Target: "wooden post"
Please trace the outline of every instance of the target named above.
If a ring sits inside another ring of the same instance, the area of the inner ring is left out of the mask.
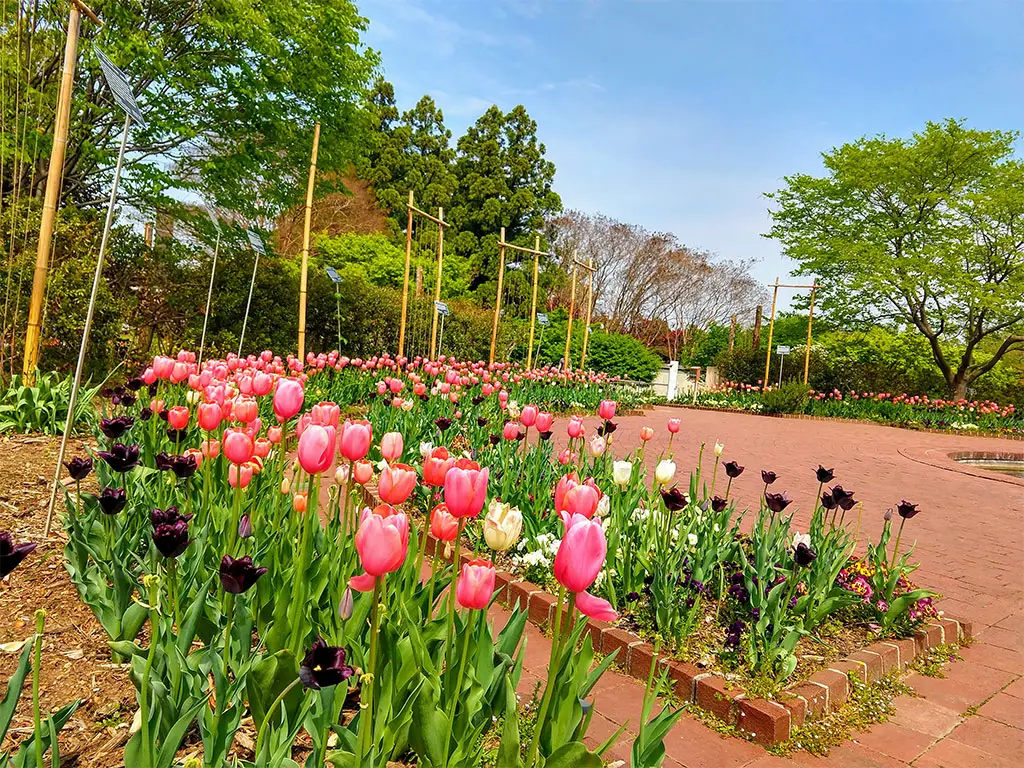
[[[752,349],[756,351],[759,347],[760,339],[760,334],[762,322],[763,309],[761,305],[757,305],[755,313],[755,320],[752,335]]]
[[[535,235],[533,280],[532,289],[531,314],[528,347],[527,369],[532,368],[533,356],[533,346],[536,320],[538,292],[539,270],[539,253],[540,237]]]
[[[730,332],[729,337],[728,351],[733,353],[736,334],[737,326],[737,315],[733,314],[731,318]]]
[[[764,378],[762,384],[762,392],[768,387],[768,379],[770,371],[770,364],[772,349],[772,342],[774,322],[779,284],[779,279],[776,278],[773,291],[773,297],[768,332],[765,371]]]
[[[500,231],[499,254],[499,267],[496,298],[492,331],[492,336],[490,350],[489,363],[493,364],[495,359],[498,328],[502,299],[505,245],[505,229],[503,226]]]
[[[307,306],[308,265],[311,229],[311,213],[315,179],[319,139],[320,135],[320,123],[315,121],[311,158],[305,202],[304,221],[301,261],[301,271],[299,297],[298,337],[298,359],[301,361],[305,359],[306,314]]]
[[[809,371],[809,364],[812,335],[812,328],[814,308],[817,285],[817,281],[815,278],[811,290],[807,334],[807,338],[805,350],[804,371],[803,381],[804,385],[808,385]]]
[[[585,363],[587,351],[592,314],[593,302],[594,276],[594,269],[592,259],[588,259],[587,267],[590,273],[590,280],[588,286],[586,317],[585,331],[581,353],[580,371],[585,371]]]
[[[444,225],[439,223],[438,229],[437,264],[437,273],[435,282],[434,301],[434,307],[431,331],[430,355],[433,360],[438,357],[437,336],[439,313],[437,306],[441,296],[443,257],[443,245]],[[443,207],[438,207],[438,218],[439,222],[443,222]]]
[[[85,13],[95,24],[102,25],[94,13],[81,0],[72,0],[70,5],[68,27],[60,86],[56,109],[54,133],[47,175],[37,248],[37,252],[25,342],[22,373],[28,381],[33,379],[38,360],[43,305],[56,211],[62,178],[69,128],[71,102],[76,63],[81,12]]]
[[[573,268],[571,278],[571,297],[567,328],[564,362],[564,370],[567,371],[571,369],[570,358],[570,349],[572,334],[572,324],[575,307],[576,284],[577,266],[574,254],[573,259]]]
[[[400,331],[398,350],[398,357],[402,357],[404,353],[405,336],[407,315],[411,254],[414,198],[414,192],[410,189],[408,203],[408,216],[403,289],[401,310]]]
[[[146,222],[144,226],[144,240],[148,249],[152,250],[154,245],[154,227],[152,222]]]

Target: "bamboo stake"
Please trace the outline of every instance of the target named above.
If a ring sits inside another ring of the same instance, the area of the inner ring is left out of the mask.
[[[410,189],[408,203],[408,217],[406,243],[406,250],[400,326],[400,332],[398,348],[398,357],[400,358],[404,355],[407,313],[411,257],[414,193]]]
[[[439,346],[437,342],[437,336],[439,313],[436,303],[440,302],[442,282],[444,223],[443,207],[438,207],[438,234],[437,257],[437,273],[435,282],[434,301],[434,307],[431,331],[430,352],[431,359],[436,359],[439,355]]]
[[[320,123],[315,121],[311,158],[305,202],[303,238],[301,261],[301,270],[299,298],[298,337],[298,360],[305,360],[305,349],[308,271],[312,204],[315,180],[319,139],[320,135]]]
[[[766,390],[768,386],[768,380],[770,369],[770,364],[772,349],[772,341],[778,291],[779,287],[779,280],[777,277],[774,286],[772,303],[767,342],[767,348],[764,378],[762,384],[762,391]]]
[[[585,365],[592,315],[595,272],[592,260],[588,259],[587,267],[590,272],[590,278],[588,290],[585,331],[584,336],[581,357],[580,370],[585,372]]]
[[[575,307],[577,264],[574,255],[573,262],[573,269],[571,279],[571,296],[569,313],[567,327],[567,331],[564,360],[564,370],[567,371],[571,369],[570,347],[572,335],[572,324]]]
[[[804,386],[808,384],[809,372],[809,364],[812,335],[812,328],[814,309],[815,297],[817,286],[817,281],[815,278],[811,291],[809,309],[808,325],[807,330],[807,340],[805,350],[804,372],[803,379]]]
[[[496,300],[494,314],[489,360],[489,363],[493,365],[495,359],[498,327],[502,300],[503,280],[505,253],[505,229],[503,226],[500,231],[499,252],[499,267]]]
[[[737,326],[737,315],[733,314],[731,318],[730,332],[729,336],[728,351],[731,352],[734,350],[734,346],[736,334]]]
[[[538,293],[539,271],[539,251],[540,239],[539,235],[536,235],[534,249],[534,264],[532,290],[531,313],[528,347],[527,369],[532,368],[533,356],[533,346],[536,320]]]

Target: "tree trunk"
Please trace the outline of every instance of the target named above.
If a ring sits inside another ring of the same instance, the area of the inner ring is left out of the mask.
[[[958,400],[967,398],[968,381],[966,375],[957,374],[953,378],[949,385],[950,394],[953,399]]]

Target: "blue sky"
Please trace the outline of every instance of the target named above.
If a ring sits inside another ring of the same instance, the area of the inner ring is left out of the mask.
[[[774,243],[761,237],[769,222],[763,193],[779,188],[783,175],[820,170],[820,152],[867,134],[909,135],[930,120],[965,118],[978,129],[1024,128],[1024,65],[1019,36],[1024,24],[1024,0],[615,0],[357,0],[361,12],[371,20],[366,42],[381,52],[385,76],[394,84],[400,107],[407,108],[426,92],[435,98],[456,138],[492,103],[506,110],[522,102],[538,124],[538,132],[557,168],[555,187],[566,206],[677,234],[682,243],[730,258],[756,258],[755,275],[768,283],[793,267]]]

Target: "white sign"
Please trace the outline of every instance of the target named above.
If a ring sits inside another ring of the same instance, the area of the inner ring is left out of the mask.
[[[249,229],[246,233],[251,246],[259,255],[266,255],[265,247],[261,237],[255,230]]]
[[[544,313],[538,313],[536,317],[537,321],[541,326],[545,326],[549,325],[549,320],[548,316]]]
[[[340,276],[337,272],[332,266],[326,267],[326,272],[328,276],[333,282],[338,283],[343,282]]]
[[[792,349],[790,346],[778,345],[777,348],[777,354],[782,355],[786,355],[791,353]]]
[[[439,301],[435,301],[434,304],[436,310],[440,315],[448,316],[450,312],[448,305],[444,302]]]
[[[145,121],[137,104],[126,76],[103,52],[99,47],[93,46],[106,82],[117,105],[136,123],[145,126]]]

